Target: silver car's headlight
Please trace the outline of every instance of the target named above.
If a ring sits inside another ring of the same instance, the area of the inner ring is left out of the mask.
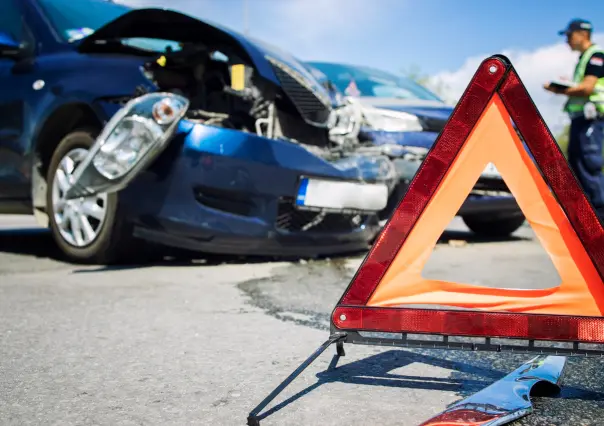
[[[382,131],[393,132],[401,132],[422,131],[423,128],[417,116],[409,113],[375,108],[366,108],[362,111],[366,121],[373,129]]]
[[[133,104],[125,106],[123,110],[118,113],[119,116],[111,120],[97,140],[100,146],[93,158],[92,164],[101,175],[111,180],[119,179],[129,172],[149,153],[160,148],[170,136],[175,126],[182,117],[188,107],[189,101],[185,98],[175,94],[153,93],[135,99]]]
[[[330,126],[329,134],[334,142],[338,142],[338,137],[356,138],[359,133],[363,116],[360,108],[357,104],[349,103],[334,110],[332,110],[333,122]]]
[[[189,106],[189,99],[172,93],[148,93],[131,100],[110,119],[86,157],[78,166],[74,172],[72,186],[65,194],[66,198],[73,198],[92,195],[101,192],[113,192],[123,188],[165,148]]]
[[[368,155],[357,154],[339,159],[332,162],[335,167],[343,171],[354,171],[355,178],[362,181],[379,181],[383,182],[392,181],[396,178],[396,170],[394,164],[388,157],[379,155]]]

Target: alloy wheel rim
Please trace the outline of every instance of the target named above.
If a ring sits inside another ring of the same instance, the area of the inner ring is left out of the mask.
[[[77,148],[70,151],[61,159],[52,182],[52,203],[54,219],[61,237],[69,244],[75,247],[86,247],[95,241],[106,219],[107,211],[107,193],[92,196],[66,200],[64,194],[71,187],[73,180],[73,174],[77,166],[87,155],[88,150],[81,148]]]

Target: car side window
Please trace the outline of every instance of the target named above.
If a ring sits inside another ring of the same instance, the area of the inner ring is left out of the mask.
[[[23,41],[23,21],[21,9],[15,0],[1,0],[3,4],[1,13],[0,14],[0,31],[9,35],[16,41],[19,42]]]

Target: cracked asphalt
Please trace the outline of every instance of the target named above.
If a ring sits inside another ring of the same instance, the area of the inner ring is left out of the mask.
[[[262,262],[218,257],[173,261],[119,268],[102,268],[68,264],[61,260],[47,232],[34,228],[29,217],[0,217],[0,425],[245,425],[248,412],[328,337],[328,317],[363,256],[296,262]],[[529,359],[531,355],[348,346],[336,369],[328,369],[336,348],[330,348],[272,403],[261,425],[418,425],[455,402],[486,387]],[[528,227],[507,241],[480,241],[456,220],[440,241],[427,267],[426,276],[509,287],[530,288],[555,286],[560,279]],[[535,412],[513,425],[604,425],[604,371],[602,359],[568,358],[563,391],[546,397],[534,397]]]

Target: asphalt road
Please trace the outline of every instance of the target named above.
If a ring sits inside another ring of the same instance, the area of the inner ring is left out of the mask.
[[[5,425],[244,425],[248,412],[327,338],[328,315],[363,257],[290,263],[282,262],[253,263],[225,258],[196,259],[185,262],[168,262],[118,269],[76,266],[60,261],[48,233],[31,227],[29,218],[0,217],[0,424]],[[327,371],[335,349],[324,354],[276,400],[262,425],[395,425],[416,425],[445,409],[447,405],[484,388],[532,357],[520,354],[494,354],[347,346],[347,354],[333,371]],[[548,287],[560,281],[553,267],[528,228],[521,229],[513,240],[490,242],[476,240],[456,221],[436,248],[425,275],[485,284],[524,287]],[[604,421],[604,370],[601,359],[570,358],[561,394],[534,399],[536,411],[515,425],[602,425]]]

